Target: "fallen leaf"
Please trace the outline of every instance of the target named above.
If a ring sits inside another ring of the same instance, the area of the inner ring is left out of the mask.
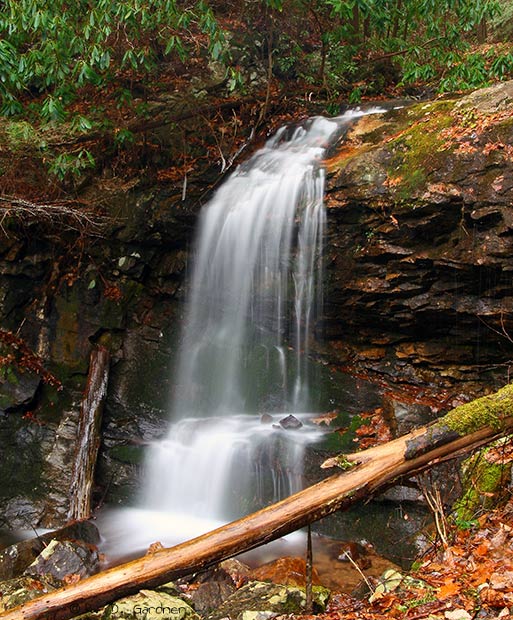
[[[438,595],[439,599],[445,599],[456,594],[460,592],[461,588],[461,584],[450,579],[440,586]]]
[[[482,543],[473,551],[474,555],[479,556],[484,556],[488,555],[490,544],[486,541]]]
[[[508,537],[508,534],[504,527],[501,527],[495,535],[491,538],[490,543],[490,549],[495,550],[499,549],[503,547]]]
[[[77,573],[71,573],[64,576],[62,581],[67,585],[75,584],[76,583],[81,580],[81,575]]]
[[[471,620],[472,616],[466,610],[462,609],[456,609],[444,612],[444,617],[448,620]]]
[[[316,417],[311,419],[311,422],[317,425],[325,424],[326,425],[330,425],[332,421],[336,419],[338,417],[338,413],[334,411],[333,412],[329,412]]]
[[[513,588],[513,571],[506,571],[501,573],[495,572],[491,574],[489,580],[489,584],[492,589],[501,591],[510,590]]]

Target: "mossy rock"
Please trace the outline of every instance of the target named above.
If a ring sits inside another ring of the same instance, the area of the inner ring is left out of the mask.
[[[162,620],[162,618],[166,618],[170,620],[198,620],[199,616],[194,611],[191,606],[181,599],[161,591],[141,590],[138,594],[121,599],[107,606],[100,617],[103,620],[137,620],[143,618],[146,620]]]
[[[34,578],[29,576],[24,576],[0,582],[0,613],[7,610],[23,604],[33,599],[43,595],[55,589],[57,584],[52,584],[50,580],[43,577]]]
[[[498,431],[502,428],[503,420],[513,414],[513,383],[504,387],[497,392],[489,396],[482,397],[460,406],[456,407],[443,417],[440,423],[462,436],[476,431],[486,426],[488,426]]]
[[[509,80],[486,88],[479,89],[465,96],[456,104],[455,109],[462,110],[476,109],[483,114],[494,114],[498,112],[510,110],[513,103],[513,80]]]
[[[227,617],[235,620],[240,617],[247,617],[247,612],[274,612],[278,614],[304,613],[306,605],[306,595],[305,588],[257,581],[252,581],[238,590],[225,601],[219,608],[209,615],[209,620],[219,620]],[[324,611],[330,596],[330,591],[322,586],[313,586],[313,602],[315,611]]]
[[[115,446],[109,450],[109,456],[114,459],[123,463],[138,465],[142,464],[144,459],[144,446],[130,445],[118,445],[120,446]]]
[[[509,483],[511,479],[512,463],[508,458],[501,459],[501,448],[512,442],[512,437],[508,436],[499,440],[492,445],[482,449],[465,460],[461,465],[462,473],[463,493],[461,498],[456,502],[454,507],[457,520],[461,523],[473,521],[481,511],[493,509],[505,501],[510,496]]]
[[[170,581],[157,587],[155,590],[158,594],[163,593],[176,598],[176,597],[180,598],[181,593],[180,589],[176,586],[174,582]]]

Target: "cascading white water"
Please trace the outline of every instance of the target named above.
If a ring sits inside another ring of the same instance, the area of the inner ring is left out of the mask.
[[[289,441],[284,440],[284,433],[260,423],[259,416],[252,415],[271,408],[279,413],[308,411],[310,405],[306,358],[320,272],[320,257],[325,224],[323,203],[324,173],[319,160],[339,123],[318,117],[291,131],[284,128],[231,176],[201,213],[188,313],[177,373],[178,382],[172,408],[174,418],[181,420],[171,426],[167,438],[153,447],[149,455],[147,482],[142,504],[155,509],[178,510],[222,519],[237,516],[236,497],[249,493],[261,501],[276,500],[300,489],[303,444],[313,433],[289,431]],[[293,344],[294,358],[289,365],[288,340]],[[279,443],[282,459],[271,457]]]
[[[295,431],[284,432],[262,424],[258,417],[242,415],[207,420],[187,419],[172,425],[172,432],[168,438],[154,445],[150,454],[150,467],[143,504],[148,509],[171,513],[206,517],[224,521],[239,516],[270,501],[277,501],[301,488],[301,470],[304,445],[318,435],[318,431],[302,429],[296,436],[290,437]]]
[[[337,128],[337,123],[320,118],[310,121],[309,127],[298,127],[289,137],[285,127],[244,165],[233,174],[203,210],[200,218],[188,313],[178,369],[178,384],[172,408],[174,418],[205,417],[255,411],[260,390],[254,383],[264,381],[263,390],[268,391],[265,379],[253,373],[252,362],[263,355],[283,364],[283,349],[291,323],[295,325],[293,340],[298,361],[293,392],[289,393],[286,368],[282,367],[282,411],[288,403],[296,409],[308,406],[308,395],[303,366],[299,362],[306,352],[315,291],[316,270],[315,263],[321,246],[325,220],[323,205],[324,172],[318,163],[330,136]],[[295,318],[290,317],[292,301]]]
[[[282,430],[277,422],[292,412],[297,419],[304,419],[311,407],[308,373],[308,348],[316,305],[320,303],[321,255],[325,224],[323,201],[325,175],[320,161],[332,138],[362,112],[353,112],[336,119],[313,118],[299,128],[283,128],[230,177],[201,212],[187,314],[176,373],[176,387],[171,408],[172,424],[165,439],[154,444],[149,450],[143,491],[139,500],[140,508],[103,527],[104,536],[115,546],[130,527],[134,547],[158,538],[167,545],[182,540],[300,489],[304,446],[320,434],[306,424],[296,430]],[[261,424],[260,413],[272,413],[276,424]],[[145,536],[137,525],[142,519],[148,524]]]

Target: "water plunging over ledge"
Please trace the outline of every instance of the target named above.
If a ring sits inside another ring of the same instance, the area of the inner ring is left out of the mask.
[[[322,302],[322,249],[326,218],[323,204],[324,172],[321,164],[325,149],[361,112],[350,112],[336,119],[315,118],[298,127],[282,127],[268,143],[232,174],[200,214],[187,314],[176,372],[176,386],[171,405],[171,425],[166,437],[148,450],[144,486],[139,501],[140,508],[102,529],[107,540],[134,524],[137,535],[128,541],[139,548],[158,539],[165,544],[179,542],[301,489],[304,446],[317,438],[321,432],[307,420],[315,408],[307,357],[315,318]],[[278,422],[292,413],[298,429],[284,430]],[[261,413],[272,414],[275,423],[261,424]]]

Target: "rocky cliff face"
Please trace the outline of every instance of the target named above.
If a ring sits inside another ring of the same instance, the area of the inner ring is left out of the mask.
[[[41,369],[27,367],[16,346],[2,344],[1,355],[13,354],[18,363],[4,365],[0,405],[0,437],[3,458],[7,464],[0,472],[0,492],[6,524],[11,527],[27,527],[35,523],[50,525],[65,521],[80,404],[87,377],[90,350],[97,344],[107,345],[112,353],[108,398],[104,415],[102,454],[98,466],[98,476],[102,483],[96,494],[99,499],[107,488],[114,501],[125,487],[134,488],[144,442],[163,432],[171,369],[172,348],[181,310],[179,291],[186,265],[187,248],[194,224],[194,214],[188,206],[166,192],[137,186],[127,187],[111,181],[101,181],[97,186],[88,188],[89,199],[100,201],[109,209],[95,235],[78,234],[63,222],[53,222],[44,226],[28,222],[6,231],[0,253],[0,295],[2,314],[1,327],[20,338],[39,356],[45,368],[62,383],[62,389],[47,383]]]
[[[368,117],[356,124],[330,157],[325,315],[319,326],[329,343],[318,350],[323,360],[376,380],[451,396],[466,391],[473,394],[507,381],[513,351],[512,280],[513,85],[509,83],[461,99],[419,104]],[[118,500],[134,487],[144,443],[164,432],[174,344],[182,314],[183,282],[198,204],[192,188],[189,201],[182,202],[180,188],[171,186],[148,187],[100,178],[81,190],[84,198],[102,205],[106,218],[92,235],[78,232],[64,222],[3,221],[0,251],[0,326],[26,343],[64,387],[46,382],[40,368],[8,362],[4,364],[0,394],[0,440],[5,464],[0,474],[0,494],[6,526],[57,524],[65,519],[78,413],[91,348],[100,342],[110,348],[113,358],[103,428],[103,440],[98,468],[96,499]],[[22,357],[19,347],[3,342],[0,355]]]
[[[430,385],[438,389],[475,391],[508,381],[513,348],[512,236],[513,232],[513,83],[506,83],[457,100],[448,99],[406,107],[385,115],[365,117],[352,131],[329,163],[331,171],[328,194],[329,239],[325,330],[337,353],[349,365],[394,381]]]

